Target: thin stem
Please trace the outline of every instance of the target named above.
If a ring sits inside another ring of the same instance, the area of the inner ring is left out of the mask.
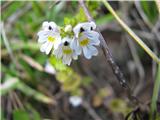
[[[100,32],[99,28],[97,28],[97,31],[100,35],[99,40],[100,38],[101,47],[105,56],[107,61],[111,67],[113,71],[113,72],[119,81],[119,82],[122,86],[123,87],[125,88],[128,94],[128,97],[133,103],[138,104],[139,102],[137,98],[133,96],[132,97],[132,92],[130,88],[127,83],[123,73],[120,69],[118,65],[116,64],[114,60],[107,44],[105,40]],[[84,0],[79,0],[80,5],[83,9],[86,16],[89,22],[90,21],[94,21],[88,10],[83,1]]]
[[[154,116],[152,115],[157,111],[157,107],[158,95],[160,88],[160,65],[159,63],[158,68],[157,75],[154,85],[153,93],[151,105],[151,116]],[[153,117],[151,117],[151,118],[152,118]]]
[[[4,27],[4,23],[2,21],[1,27],[2,33],[2,37],[5,45],[9,54],[11,59],[16,66],[16,61],[11,48],[8,40],[5,33]]]
[[[120,70],[118,66],[114,61],[111,53],[107,44],[106,43],[106,42],[103,37],[102,34],[101,34],[99,29],[97,27],[97,30],[100,35],[100,41],[102,49],[107,60],[111,66],[114,73],[118,79],[121,85],[125,87],[127,86],[126,81],[126,79],[125,79],[123,74],[121,70]],[[79,2],[84,11],[84,12],[87,17],[88,21],[94,21],[85,5],[83,1],[84,0],[80,0]]]
[[[102,0],[102,1],[107,9],[111,12],[111,13],[116,19],[119,23],[130,36],[141,46],[152,59],[158,63],[160,63],[160,60],[150,49],[136,34],[123,22],[113,9],[110,5],[106,0]]]
[[[89,104],[87,101],[84,101],[82,105],[83,105],[83,106],[87,111],[91,117],[95,120],[103,120],[101,118],[94,110]]]

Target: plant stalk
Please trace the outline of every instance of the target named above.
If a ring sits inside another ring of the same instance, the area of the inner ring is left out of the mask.
[[[104,4],[105,6],[116,19],[119,23],[130,36],[142,47],[145,51],[153,60],[159,64],[160,64],[160,60],[145,43],[132,31],[120,18],[113,9],[110,5],[106,0],[101,0]]]
[[[154,84],[153,93],[151,104],[151,120],[153,118],[155,113],[157,110],[157,108],[158,96],[160,89],[160,65],[159,63],[158,67],[156,79]]]

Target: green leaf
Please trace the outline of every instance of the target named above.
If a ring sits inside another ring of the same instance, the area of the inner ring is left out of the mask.
[[[3,85],[2,83],[2,87],[0,89],[1,93],[0,95],[3,95],[7,93],[12,90],[17,89],[24,93],[26,95],[32,97],[37,100],[44,103],[51,104],[53,103],[53,100],[47,96],[41,93],[40,92],[33,89],[18,79],[18,78],[10,76],[8,76],[6,77],[6,81]]]
[[[37,100],[44,103],[51,104],[53,103],[53,100],[52,99],[37,91],[31,88],[25,84],[21,82],[22,83],[18,84],[17,89],[24,93],[26,95],[32,97]]]
[[[100,7],[100,2],[96,1],[90,1],[88,0],[86,3],[86,4],[88,7],[90,11],[94,11],[94,10],[98,9],[99,5]]]
[[[41,14],[42,16],[44,12],[43,11],[39,3],[35,1],[34,2],[33,0],[32,5],[33,10],[38,18],[38,15],[40,18]]]
[[[87,20],[87,18],[82,8],[81,9],[80,7],[79,12],[76,16],[75,15],[76,21],[75,25],[73,25],[74,27],[77,23],[82,22],[88,21]]]
[[[13,119],[16,120],[41,120],[41,118],[38,112],[29,104],[28,103],[26,107],[27,109],[26,110],[22,109],[18,109],[13,111]]]
[[[160,64],[158,64],[158,67],[156,75],[156,79],[154,83],[153,94],[152,92],[153,96],[152,94],[151,108],[151,116],[155,114],[154,113],[157,111],[158,105],[158,99],[160,88]]]
[[[27,107],[26,105],[28,112],[29,110],[28,114],[29,112],[32,119],[33,118],[35,120],[41,120],[40,114],[29,104],[27,104]]]
[[[97,26],[98,25],[103,25],[108,23],[114,20],[114,17],[110,14],[106,14],[108,15],[105,15],[96,19]]]
[[[13,112],[13,120],[30,120],[29,114],[25,111],[20,109],[16,110]]]
[[[30,79],[33,78],[31,79],[35,79],[34,72],[36,71],[32,71],[34,70],[27,64],[29,63],[26,63],[21,57],[19,60],[19,64],[20,63],[22,67],[25,71]]]
[[[54,3],[53,1],[53,4],[50,4],[50,1],[46,9],[46,16],[47,20],[53,21],[57,23],[55,24],[62,25],[63,24],[63,20],[64,16],[66,16],[67,13],[64,15],[62,11],[62,9],[63,9],[65,5],[65,1],[61,1],[59,4],[55,5],[53,5]]]
[[[158,18],[158,11],[155,1],[141,1],[141,5],[143,10],[144,10],[144,12],[150,21],[152,23],[156,22],[156,21]]]
[[[100,2],[96,1],[90,1],[88,0],[86,3],[87,6],[93,18],[95,18],[98,14],[98,12],[96,11],[99,7],[100,6]]]
[[[1,107],[0,112],[0,116],[1,120],[6,120],[4,117],[4,112]]]
[[[21,22],[19,23],[18,23],[16,27],[17,27],[19,34],[20,39],[24,41],[25,42],[27,42],[28,38],[27,38],[25,30],[24,32],[24,27],[22,22]]]
[[[6,8],[4,12],[6,13],[4,14],[3,12],[2,16],[2,20],[5,21],[7,19],[9,19],[7,18],[16,12],[16,11],[21,9],[22,6],[24,6],[25,2],[13,1],[11,5],[10,3],[10,6]]]

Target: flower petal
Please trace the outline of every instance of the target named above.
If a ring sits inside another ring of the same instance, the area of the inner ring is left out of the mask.
[[[48,42],[48,45],[45,51],[47,55],[49,54],[53,46],[53,42]]]
[[[80,30],[82,27],[84,31],[91,31],[91,28],[94,29],[96,28],[96,24],[93,22],[82,22],[84,23],[80,23],[76,25],[73,29],[74,32],[76,37],[78,38],[80,31]]]
[[[41,45],[40,51],[42,52],[46,52],[45,51],[48,45],[48,42],[45,42],[45,43]]]
[[[76,38],[72,40],[70,46],[76,53],[78,55],[80,55],[82,51],[81,47],[79,45],[78,39]]]
[[[55,36],[56,40],[54,43],[54,49],[57,49],[62,42],[61,37],[59,36]]]
[[[52,29],[51,30],[55,32],[57,31],[57,26],[55,22],[51,22],[45,21],[44,23],[43,21],[42,28],[44,30],[49,30],[49,25]]]
[[[40,43],[45,43],[43,42],[47,41],[47,37],[48,37],[46,32],[44,31],[39,31],[41,32],[37,32],[39,33],[37,34],[39,38],[38,39],[39,44]]]
[[[43,43],[47,41],[47,37],[39,37],[38,41],[39,43]]]
[[[91,54],[90,50],[86,47],[81,48],[83,49],[83,51],[85,58],[90,59],[92,55]]]
[[[75,60],[79,59],[78,58],[77,54],[75,52],[72,54],[72,58]]]
[[[64,65],[65,64],[70,65],[71,61],[72,60],[70,55],[65,55],[64,53],[62,60]]]
[[[89,51],[90,49],[91,55],[97,56],[98,55],[98,51],[96,47],[95,49],[95,47],[90,45],[91,46],[88,46]]]
[[[96,29],[96,26],[95,22],[91,21],[90,24],[93,29]]]
[[[60,59],[62,56],[62,48],[63,44],[60,44],[58,48],[54,50],[53,54],[57,57],[56,58]]]
[[[49,22],[48,21],[44,21],[42,25],[42,29],[44,29],[44,28],[49,26]]]
[[[40,31],[39,31],[37,35],[40,36],[38,37],[45,36],[52,35],[52,32],[48,30],[42,30]]]
[[[99,37],[99,33],[94,31],[86,31],[88,32],[84,32],[85,36],[89,39],[90,39],[90,44],[93,45],[99,45],[100,43]]]
[[[49,22],[49,26],[50,24],[52,28],[56,28],[57,27],[56,23],[52,21],[53,22]]]
[[[67,61],[67,65],[70,65],[72,60],[71,56],[67,56],[67,60],[65,61]]]
[[[78,38],[80,32],[80,28],[84,25],[81,23],[77,24],[73,29],[73,33],[74,32],[76,38]]]
[[[73,39],[68,36],[67,36],[63,38],[62,41],[64,43],[66,41],[70,43],[72,40]]]
[[[84,23],[80,23],[76,25],[73,29],[74,35],[75,33],[76,38],[78,38],[80,31],[81,28],[85,29],[83,30],[86,31],[90,30],[91,25],[90,24],[89,22],[82,22]]]

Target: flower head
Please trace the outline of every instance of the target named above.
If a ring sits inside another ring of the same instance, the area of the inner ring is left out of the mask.
[[[46,52],[44,53],[49,54],[53,47],[55,48],[53,49],[56,49],[60,43],[61,41],[61,39],[58,27],[54,22],[43,22],[42,29],[42,30],[37,33],[39,34],[37,34],[39,38],[38,41],[38,42],[42,44],[40,50],[42,52]]]
[[[75,37],[73,41],[72,40],[72,44],[71,47],[75,50],[78,55],[80,55],[83,50],[84,56],[88,59],[89,59],[93,56],[96,56],[98,54],[98,50],[94,47],[94,45],[98,45],[100,44],[99,37],[99,33],[93,30],[97,27],[96,26],[94,22],[86,22],[84,23],[80,23],[74,27],[73,32],[74,30]]]
[[[69,24],[64,27],[59,27],[53,22],[46,22],[48,21],[44,22],[43,21],[42,28],[38,33],[38,42],[42,44],[41,45],[40,51],[49,54],[52,49],[53,48],[54,48],[54,52],[53,53],[56,57],[60,59],[61,58],[63,63],[69,65],[71,64],[72,59],[77,59],[79,54],[80,55],[83,51],[85,58],[89,59],[93,56],[96,56],[98,53],[96,46],[100,44],[99,37],[99,33],[95,31],[96,27],[96,24],[93,22],[86,22],[77,24],[72,30],[72,26],[70,25]],[[60,38],[62,37],[63,39]]]
[[[59,58],[62,58],[62,62],[65,64],[70,65],[70,64],[73,58],[74,59],[76,60],[78,57],[75,52],[70,46],[70,44],[72,40],[73,39],[68,37],[68,36],[63,38],[61,43],[60,43],[58,48],[54,50],[54,54],[57,58],[61,59]]]

